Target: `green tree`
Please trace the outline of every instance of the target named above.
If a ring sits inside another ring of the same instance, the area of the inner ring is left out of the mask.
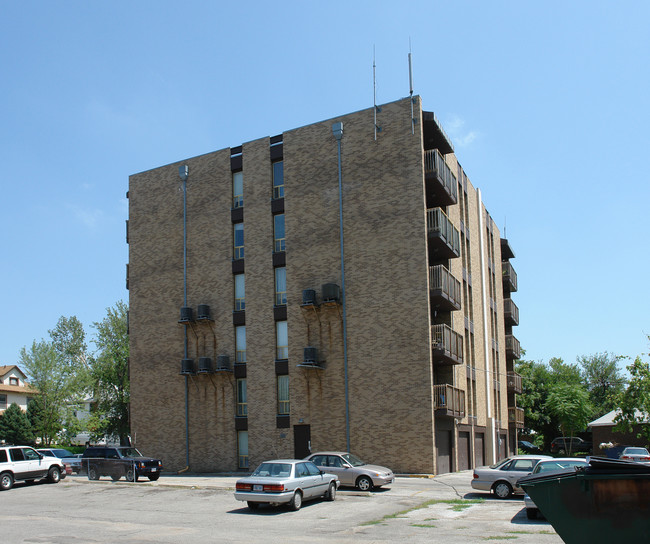
[[[617,405],[621,412],[615,418],[615,431],[629,433],[637,431],[637,438],[645,438],[650,444],[650,424],[648,424],[650,413],[650,364],[637,357],[633,363],[627,367],[630,377],[628,387],[617,396]]]
[[[549,392],[546,402],[546,408],[549,413],[557,419],[562,436],[570,437],[585,429],[593,413],[593,408],[590,403],[589,394],[583,386],[567,383],[556,383]],[[567,453],[571,456],[571,443],[569,443],[569,450]]]
[[[625,379],[618,366],[619,362],[623,357],[604,352],[586,356],[578,357],[578,362],[582,369],[583,380],[589,393],[591,403],[594,410],[593,417],[597,418],[609,412],[617,407],[617,398],[625,388]]]
[[[0,417],[0,438],[9,444],[20,445],[28,444],[32,443],[34,437],[30,423],[26,413],[15,403],[12,403]]]
[[[119,439],[121,444],[128,444],[129,426],[130,426],[129,415],[130,390],[128,369],[129,343],[127,328],[127,305],[120,300],[113,308],[108,308],[106,317],[102,321],[92,324],[97,331],[94,341],[98,351],[92,363],[92,368],[91,372],[93,384],[95,403],[95,407],[89,423],[95,437],[107,435]]]

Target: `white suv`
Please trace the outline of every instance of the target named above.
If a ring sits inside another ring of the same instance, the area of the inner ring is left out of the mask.
[[[10,490],[15,480],[22,480],[32,483],[35,479],[47,478],[49,482],[56,483],[66,476],[64,466],[60,459],[53,457],[45,456],[39,453],[33,448],[26,446],[0,446],[0,490]]]

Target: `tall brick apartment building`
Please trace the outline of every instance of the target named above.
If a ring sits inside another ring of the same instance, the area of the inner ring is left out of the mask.
[[[401,472],[438,473],[480,466],[516,448],[516,429],[523,424],[515,399],[522,385],[512,366],[520,351],[511,327],[518,324],[518,311],[509,294],[516,290],[516,275],[510,263],[513,254],[457,160],[450,143],[433,114],[422,110],[421,99],[416,97],[345,115],[130,176],[128,238],[129,248],[131,417],[132,437],[143,451],[163,457],[167,468],[212,471],[247,469],[270,457],[304,457],[309,451],[350,449],[359,456]]]

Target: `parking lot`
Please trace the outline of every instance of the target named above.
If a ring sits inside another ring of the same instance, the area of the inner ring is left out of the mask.
[[[470,488],[471,471],[429,478],[399,478],[388,488],[372,492],[360,492],[342,487],[334,502],[318,500],[304,503],[301,510],[294,513],[283,507],[261,508],[254,513],[233,497],[235,477],[192,475],[163,475],[158,482],[141,481],[137,483],[113,482],[107,478],[92,482],[81,476],[70,476],[57,485],[42,483],[28,485],[19,483],[11,490],[0,494],[0,520],[3,543],[123,543],[306,542],[325,542],[332,543],[363,542],[382,543],[405,541],[410,543],[439,542],[447,544],[502,540],[534,544],[558,544],[562,541],[547,521],[529,521],[526,517],[522,498],[501,501]]]

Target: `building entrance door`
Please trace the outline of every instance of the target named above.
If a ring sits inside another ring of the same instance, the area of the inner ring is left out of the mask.
[[[294,451],[296,459],[302,459],[308,456],[311,452],[311,446],[310,425],[294,425]]]

